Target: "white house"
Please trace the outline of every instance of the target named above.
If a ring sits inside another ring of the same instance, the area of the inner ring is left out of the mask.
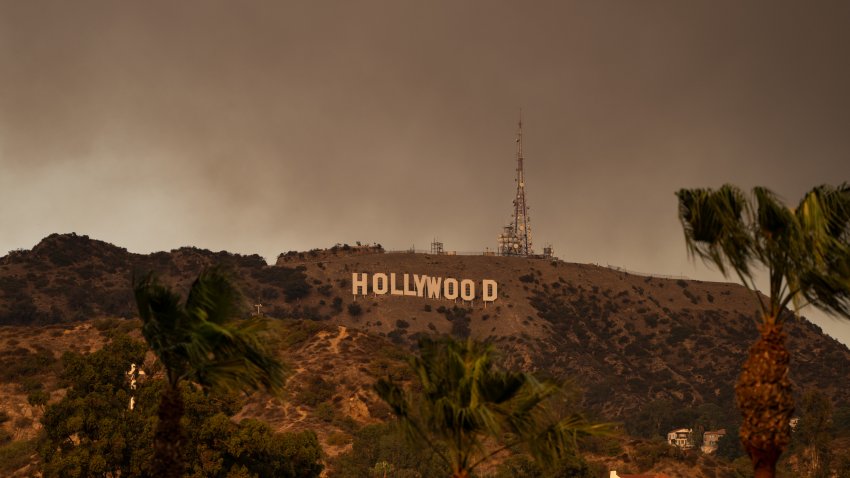
[[[726,433],[726,429],[718,429],[720,430],[706,431],[703,436],[703,443],[701,447],[701,452],[708,454],[712,453],[716,451],[718,446],[718,442]]]
[[[693,448],[694,444],[693,443],[692,436],[693,430],[691,429],[682,428],[671,431],[667,434],[667,442],[672,446],[684,449],[688,449]]]

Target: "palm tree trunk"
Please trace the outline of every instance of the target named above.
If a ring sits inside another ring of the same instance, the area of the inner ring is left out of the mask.
[[[162,393],[158,413],[158,421],[154,439],[154,455],[152,465],[152,476],[167,478],[179,478],[183,476],[185,467],[183,456],[183,450],[186,440],[180,421],[184,413],[184,403],[178,386],[173,386],[169,384]]]
[[[743,418],[740,433],[741,440],[754,465],[755,478],[774,478],[777,460],[790,442],[790,420],[794,411],[791,382],[788,377],[789,354],[785,342],[786,336],[782,330],[781,324],[776,324],[772,317],[766,317],[761,328],[760,337],[751,349],[735,388],[737,401]]]

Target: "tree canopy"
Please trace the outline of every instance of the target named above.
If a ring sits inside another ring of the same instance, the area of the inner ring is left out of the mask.
[[[201,272],[190,288],[187,298],[184,302],[179,293],[162,284],[151,274],[139,280],[134,280],[134,293],[142,322],[142,334],[165,370],[167,386],[161,395],[154,444],[153,470],[156,474],[165,478],[178,478],[185,467],[183,447],[186,439],[181,420],[184,410],[180,382],[193,382],[204,388],[233,392],[266,389],[276,393],[282,388],[284,381],[283,366],[273,354],[266,350],[261,335],[266,325],[265,321],[256,317],[245,320],[237,320],[244,305],[242,296],[228,276],[221,268],[211,268]]]
[[[776,463],[790,441],[790,421],[794,408],[788,371],[790,359],[782,326],[788,316],[785,308],[792,304],[796,311],[810,304],[834,315],[850,319],[850,186],[843,184],[837,187],[821,185],[808,192],[795,209],[787,208],[768,188],[755,187],[750,198],[735,186],[725,185],[718,189],[682,189],[676,193],[679,201],[679,213],[689,254],[716,266],[726,275],[733,273],[754,293],[762,312],[761,336],[752,347],[736,386],[736,398],[743,417],[740,433],[744,446],[753,463],[756,478],[770,478],[775,476]],[[756,274],[761,267],[766,273],[769,285],[766,298],[757,291]]]
[[[57,403],[47,406],[43,422],[45,432],[39,447],[42,458],[45,477],[66,477],[71,478],[92,476],[157,477],[151,466],[158,402],[168,385],[150,369],[144,379],[139,379],[136,390],[131,390],[126,374],[131,363],[142,364],[147,346],[124,336],[119,336],[100,350],[88,355],[69,353],[64,354],[62,377],[68,387],[68,394]],[[243,405],[240,396],[231,393],[202,390],[190,385],[181,389],[185,400],[187,432],[184,453],[186,472],[180,476],[225,478],[242,477],[288,477],[295,478],[318,477],[321,471],[322,451],[314,432],[275,433],[266,423],[248,419],[236,424],[232,418]],[[129,410],[130,396],[135,397],[135,408]]]
[[[419,355],[410,359],[410,365],[418,383],[407,391],[391,379],[381,379],[375,386],[378,395],[391,407],[408,439],[432,450],[437,458],[449,467],[454,477],[468,477],[476,467],[507,450],[521,449],[529,454],[541,465],[553,465],[577,450],[576,437],[580,434],[601,433],[606,427],[589,423],[577,414],[562,417],[555,414],[549,402],[560,390],[554,383],[538,381],[530,374],[502,370],[495,365],[493,346],[469,339],[462,341],[446,338],[437,341],[426,338],[419,341]]]

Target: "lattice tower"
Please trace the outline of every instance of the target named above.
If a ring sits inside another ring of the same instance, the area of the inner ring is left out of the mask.
[[[513,202],[514,208],[511,224],[505,227],[498,239],[499,245],[499,253],[503,255],[518,255],[525,256],[533,254],[529,209],[526,198],[523,162],[524,164],[522,137],[522,120],[520,115],[516,142],[517,146],[516,155],[517,159],[516,180],[517,186],[516,195]]]

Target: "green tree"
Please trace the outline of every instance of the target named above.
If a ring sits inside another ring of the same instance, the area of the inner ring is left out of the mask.
[[[131,393],[125,373],[131,363],[142,363],[147,347],[142,343],[120,336],[100,350],[86,356],[75,353],[67,353],[61,358],[64,366],[60,376],[69,389],[66,396],[57,403],[47,406],[42,421],[45,432],[39,447],[42,459],[44,476],[48,477],[137,476],[146,472],[146,464],[137,464],[133,458],[135,451],[148,449],[153,430],[142,412],[134,413],[128,410]]]
[[[44,435],[39,445],[45,478],[57,477],[120,476],[129,478],[161,476],[151,471],[157,406],[167,384],[151,372],[131,391],[125,373],[130,363],[140,363],[147,349],[146,344],[118,336],[101,350],[89,355],[65,354],[62,377],[69,391],[60,401],[47,407],[44,420]],[[180,386],[185,405],[186,441],[184,448],[185,477],[196,478],[316,478],[322,472],[322,451],[314,432],[276,433],[265,423],[248,419],[235,423],[232,418],[245,404],[238,394],[203,390],[189,383]],[[129,398],[136,397],[135,407],[129,411]]]
[[[310,430],[297,433],[275,433],[268,424],[258,420],[248,419],[236,424],[225,414],[219,412],[200,421],[197,435],[192,443],[196,447],[191,451],[197,458],[192,465],[192,472],[189,476],[193,478],[218,477],[224,478],[240,472],[247,477],[280,478],[299,478],[318,477],[323,468],[320,462],[322,454],[316,434]]]
[[[802,477],[819,478],[829,476],[830,450],[830,443],[834,437],[832,423],[832,405],[828,397],[818,390],[806,392],[800,402],[799,412],[800,418],[792,438],[792,443],[799,444],[799,451],[801,458]]]
[[[717,445],[716,456],[732,461],[740,457],[744,456],[745,452],[738,436],[741,429],[737,426],[726,427],[726,434],[719,438]]]
[[[836,407],[833,413],[833,427],[837,436],[843,437],[850,436],[850,406],[846,405]]]
[[[38,389],[30,392],[27,396],[27,400],[28,404],[34,407],[42,408],[46,405],[50,398],[50,394],[42,389]]]
[[[153,472],[157,477],[174,478],[181,476],[185,467],[183,454],[186,437],[180,421],[185,411],[179,384],[184,381],[195,382],[203,387],[227,390],[247,390],[263,388],[275,391],[283,386],[283,368],[279,361],[264,348],[260,336],[266,324],[258,318],[242,321],[235,321],[241,310],[242,298],[233,284],[219,268],[204,270],[194,282],[184,303],[178,293],[159,283],[152,274],[134,281],[134,292],[141,319],[143,335],[165,370],[166,387],[161,396],[154,446]]]
[[[363,426],[354,435],[350,452],[341,455],[333,462],[335,471],[331,476],[335,478],[351,478],[369,476],[375,472],[392,469],[388,476],[398,477],[403,476],[415,476],[421,478],[435,478],[444,477],[448,473],[446,465],[438,460],[434,460],[434,452],[428,449],[411,446],[397,428],[385,423]],[[380,472],[377,476],[383,476]]]
[[[375,386],[376,392],[389,405],[410,441],[430,450],[448,467],[453,478],[468,478],[475,468],[505,450],[522,448],[537,460],[538,464],[552,466],[575,450],[577,435],[584,433],[600,433],[605,430],[605,425],[592,425],[576,414],[563,418],[554,415],[547,403],[559,392],[559,387],[551,383],[538,381],[530,374],[500,370],[495,366],[493,346],[468,339],[460,342],[448,338],[436,341],[425,338],[419,341],[419,355],[410,358],[410,366],[419,382],[408,392],[390,378],[379,380]]]
[[[600,475],[594,472],[582,458],[574,454],[565,457],[552,467],[546,473],[528,456],[521,454],[516,454],[504,460],[496,469],[495,478],[593,478]]]
[[[791,315],[785,311],[790,304],[797,309],[809,304],[839,316],[850,317],[850,186],[844,184],[838,187],[819,186],[807,193],[795,210],[783,205],[772,192],[764,188],[754,188],[751,199],[734,186],[725,185],[718,189],[683,189],[677,192],[679,213],[689,254],[717,266],[725,276],[734,273],[757,298],[761,311],[760,336],[751,349],[735,388],[737,401],[743,417],[740,437],[753,464],[756,478],[774,477],[778,458],[790,442],[789,423],[794,407],[788,371],[789,357],[782,323]],[[757,292],[754,271],[760,267],[766,270],[769,287],[767,298]]]

